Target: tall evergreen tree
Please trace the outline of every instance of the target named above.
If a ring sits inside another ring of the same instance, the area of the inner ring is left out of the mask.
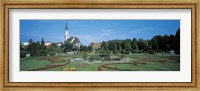
[[[108,49],[106,45],[106,43],[107,42],[103,41],[101,47],[102,50],[107,50]]]
[[[31,39],[29,39],[29,44],[33,43],[33,40]]]
[[[46,49],[44,38],[41,39],[40,49]]]

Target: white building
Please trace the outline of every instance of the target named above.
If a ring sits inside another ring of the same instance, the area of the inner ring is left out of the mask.
[[[56,44],[57,47],[61,47],[62,45],[62,43],[60,42]]]
[[[24,42],[23,41],[22,46],[28,46],[29,44],[29,42]]]
[[[64,37],[66,42],[73,44],[74,46],[75,48],[75,46],[80,47],[81,43],[78,37],[70,37],[69,34],[67,23],[66,21],[65,29],[65,33]]]
[[[48,46],[52,44],[52,43],[53,42],[49,41],[45,43],[45,46]]]

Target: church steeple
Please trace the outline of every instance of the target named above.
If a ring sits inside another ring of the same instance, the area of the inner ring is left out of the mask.
[[[64,35],[65,41],[69,38],[69,34],[67,22],[66,20],[65,29],[65,37]]]
[[[68,30],[67,22],[66,20],[65,29],[66,30]]]

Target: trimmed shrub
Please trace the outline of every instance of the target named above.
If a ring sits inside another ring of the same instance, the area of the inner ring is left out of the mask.
[[[20,58],[23,58],[27,56],[25,55],[29,52],[21,50],[20,51]]]
[[[40,51],[40,56],[47,56],[47,51],[43,49],[41,50]]]

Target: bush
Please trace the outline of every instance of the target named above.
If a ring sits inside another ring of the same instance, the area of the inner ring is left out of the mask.
[[[109,50],[107,50],[106,53],[109,54],[112,52]]]
[[[43,49],[41,50],[40,51],[40,56],[47,56],[47,51]]]
[[[89,58],[90,61],[99,60],[101,59],[101,57],[97,55],[91,55]]]
[[[121,59],[125,58],[125,54],[121,54],[120,57]]]
[[[100,52],[104,55],[107,53],[105,52],[107,51],[103,50]]]
[[[57,51],[50,51],[47,53],[51,56],[55,56],[56,52]]]
[[[126,54],[126,50],[122,50],[122,54]]]
[[[148,50],[149,55],[150,54],[154,54],[154,50]]]
[[[140,50],[138,50],[138,53],[142,53],[142,51]]]
[[[115,49],[113,52],[113,54],[117,54],[119,52]]]
[[[104,60],[110,60],[111,58],[110,59],[110,54],[106,54],[104,57]]]
[[[162,52],[162,50],[157,50],[157,52]]]
[[[87,60],[88,56],[87,52],[84,52],[82,58],[85,60]]]
[[[132,53],[138,53],[139,50],[133,50]]]
[[[29,52],[20,50],[20,58],[23,58],[27,56],[25,55]]]

